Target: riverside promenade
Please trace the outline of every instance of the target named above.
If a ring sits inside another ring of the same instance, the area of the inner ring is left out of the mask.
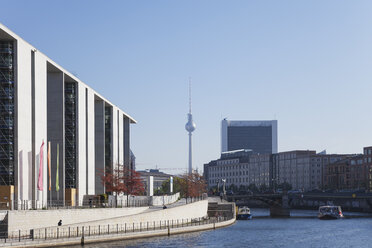
[[[230,217],[220,216],[216,217],[212,216],[208,213],[208,200],[202,200],[195,202],[186,204],[185,198],[175,203],[171,204],[165,209],[158,207],[151,207],[138,214],[129,215],[65,226],[34,229],[33,230],[22,234],[20,230],[18,234],[14,233],[7,239],[3,239],[0,247],[49,247],[82,244],[129,239],[137,239],[149,237],[169,235],[213,229],[230,225],[235,222],[235,214],[233,210]],[[235,209],[232,205],[230,209]]]

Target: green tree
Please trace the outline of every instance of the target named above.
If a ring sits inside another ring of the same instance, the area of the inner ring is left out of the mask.
[[[287,182],[284,182],[280,184],[279,183],[278,188],[284,190],[282,191],[287,191],[292,189],[292,185],[291,184]]]
[[[262,192],[262,193],[267,191],[268,190],[268,186],[267,188],[266,184],[261,184],[259,188],[259,191]]]

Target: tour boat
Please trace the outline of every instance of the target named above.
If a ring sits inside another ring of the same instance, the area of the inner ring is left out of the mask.
[[[237,219],[240,220],[248,220],[252,219],[252,214],[251,216],[250,209],[246,206],[242,206],[244,207],[239,207],[237,213]]]
[[[342,213],[341,207],[339,206],[320,206],[319,209],[318,218],[322,220],[337,219],[342,218],[344,217]]]

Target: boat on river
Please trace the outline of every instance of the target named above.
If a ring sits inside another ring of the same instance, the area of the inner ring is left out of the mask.
[[[319,209],[318,218],[322,220],[327,220],[343,218],[344,217],[340,206],[320,206]]]
[[[237,213],[237,219],[240,220],[248,220],[252,219],[252,216],[250,210],[247,206],[241,206],[243,207],[239,207]]]

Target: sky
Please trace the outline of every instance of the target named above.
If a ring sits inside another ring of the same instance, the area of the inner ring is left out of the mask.
[[[300,149],[321,151],[326,149],[328,153],[361,153],[363,147],[372,145],[372,117],[371,113],[372,97],[372,1],[315,0],[311,1],[282,0],[252,1],[211,1],[207,0],[163,1],[118,1],[72,0],[56,1],[2,0],[0,22],[87,84],[138,121],[131,128],[131,147],[136,157],[137,169],[159,168],[174,174],[185,172],[188,161],[188,135],[185,129],[188,109],[188,82],[190,76],[192,81],[192,112],[197,127],[193,134],[193,166],[202,171],[203,164],[220,157],[220,125],[223,118],[231,120],[278,120],[278,147],[280,152]]]

